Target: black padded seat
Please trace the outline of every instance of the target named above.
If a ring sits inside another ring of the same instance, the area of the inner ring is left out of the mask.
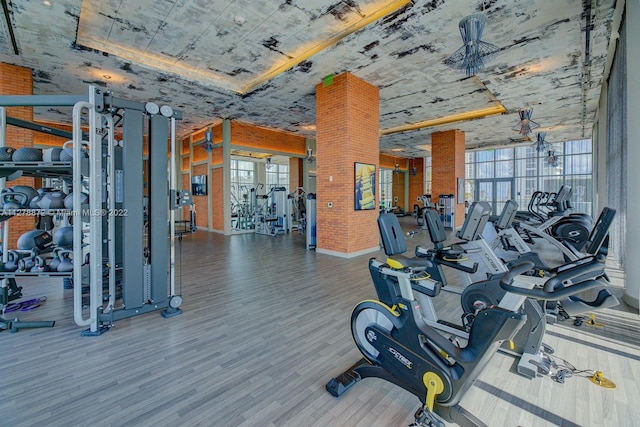
[[[443,243],[447,238],[446,232],[443,225],[437,212],[433,210],[429,210],[424,213],[424,217],[431,240],[434,245],[435,249],[439,249],[443,247]]]
[[[383,247],[385,253],[389,259],[396,261],[404,267],[408,267],[414,270],[422,270],[433,266],[428,260],[417,258],[411,258],[403,255],[407,250],[407,246],[405,237],[398,220],[397,216],[391,213],[381,213],[378,218],[378,224]]]
[[[581,298],[575,295],[560,301],[561,306],[568,315],[573,317],[597,310],[616,306],[620,303],[615,296],[610,293],[607,289],[601,289],[594,300],[590,301]]]
[[[430,261],[423,258],[412,258],[402,255],[392,255],[387,258],[395,261],[399,263],[404,267],[408,267],[415,271],[419,271],[428,268],[432,267],[433,264]]]
[[[378,218],[378,225],[383,246],[386,256],[401,255],[407,251],[406,241],[398,220],[394,214],[390,213],[381,213]]]
[[[517,214],[517,210],[518,206],[517,203],[511,200],[505,202],[502,212],[495,220],[489,219],[494,223],[497,228],[503,230],[509,228],[513,222]]]
[[[491,213],[491,206],[486,202],[482,201],[480,202],[473,202],[469,209],[463,225],[457,233],[456,236],[461,239],[467,241],[473,241],[479,239]]]

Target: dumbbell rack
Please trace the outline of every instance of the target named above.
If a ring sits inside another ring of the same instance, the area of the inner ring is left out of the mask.
[[[72,182],[74,210],[48,211],[20,210],[0,213],[5,225],[3,242],[8,242],[9,218],[13,215],[32,213],[69,215],[73,217],[74,249],[73,273],[47,272],[0,272],[0,291],[6,291],[8,279],[31,276],[72,277],[74,282],[74,321],[80,326],[89,326],[83,335],[96,336],[109,329],[115,321],[161,309],[164,318],[180,314],[181,297],[175,291],[174,256],[174,212],[183,202],[176,193],[175,122],[182,115],[167,106],[160,108],[152,103],[144,104],[116,98],[109,92],[90,86],[88,96],[0,96],[1,106],[73,106],[73,162],[0,162],[0,189],[4,188],[5,181],[16,175],[46,177],[60,177]],[[0,148],[5,145],[6,127],[6,111],[0,106]],[[89,284],[89,317],[83,311],[82,284]],[[143,179],[145,131],[148,142],[148,175],[146,184]],[[88,184],[89,204],[81,206],[82,183]],[[122,301],[116,302],[116,276],[122,283]],[[115,128],[121,120],[123,141],[115,141]],[[83,119],[88,123],[88,145],[83,134]],[[90,253],[91,261],[88,266],[81,266],[85,253]],[[103,299],[103,281],[108,281],[108,295]],[[83,222],[88,222],[89,233],[83,232]],[[83,145],[88,146],[88,157],[83,150]],[[105,277],[103,259],[108,267]],[[88,237],[88,244],[84,244],[83,237]],[[3,256],[6,262],[7,253],[5,249]],[[150,201],[146,207],[143,200]],[[171,150],[167,148],[169,138]]]

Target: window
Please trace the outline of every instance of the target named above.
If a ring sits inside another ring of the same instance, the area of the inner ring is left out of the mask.
[[[575,212],[592,214],[593,188],[592,141],[587,139],[553,144],[552,149],[557,159],[557,166],[552,166],[547,162],[548,152],[538,153],[531,145],[512,148],[506,148],[469,152],[465,156],[466,161],[465,168],[465,200],[474,201],[477,180],[496,180],[514,177],[515,184],[515,200],[523,211],[526,208],[534,191],[542,191],[555,192],[564,184],[571,186],[572,190],[571,202]]]
[[[425,184],[424,188],[426,193],[424,194],[432,194],[432,157],[430,156],[425,158]]]
[[[495,178],[509,178],[514,176],[514,167],[513,160],[506,161],[495,161]]]
[[[379,189],[380,199],[380,209],[393,207],[393,171],[388,169],[380,169]]]
[[[283,187],[287,189],[287,193],[289,190],[289,164],[271,164],[270,168],[266,169],[266,185],[268,189],[275,187]]]
[[[255,176],[255,163],[251,161],[247,161],[231,159],[230,164],[230,175],[232,210],[232,214],[236,214],[237,212],[246,201],[243,196],[244,195],[249,193],[250,189],[256,187]]]

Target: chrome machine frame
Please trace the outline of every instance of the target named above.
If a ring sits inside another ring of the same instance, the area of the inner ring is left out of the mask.
[[[58,172],[72,183],[74,202],[73,210],[63,213],[73,218],[74,248],[74,321],[80,326],[89,326],[83,335],[90,336],[99,335],[110,328],[115,321],[158,310],[167,318],[180,314],[181,297],[176,290],[174,258],[175,254],[175,210],[192,202],[190,192],[176,190],[176,156],[175,123],[183,114],[167,105],[135,102],[116,98],[109,92],[89,85],[88,96],[0,96],[0,106],[60,106],[73,107],[73,161],[37,165],[36,177],[43,169],[53,174]],[[0,272],[0,286],[6,288],[8,279],[24,275],[42,275],[59,276],[63,273],[14,273]],[[4,108],[0,107],[0,147],[5,145],[7,121]],[[83,286],[89,290],[89,315],[83,315]],[[89,204],[81,206],[81,194],[84,187],[89,189]],[[145,143],[148,151],[148,173],[145,178]],[[80,264],[87,252],[90,256],[89,266]],[[4,226],[3,242],[8,241],[8,226]],[[122,141],[115,140],[116,127],[122,136]],[[121,296],[117,296],[116,285],[120,285]],[[11,163],[12,168],[21,169],[21,165]],[[88,133],[81,127],[88,122]],[[0,187],[4,187],[4,179],[0,179]],[[87,221],[90,227],[82,227]],[[103,295],[106,287],[108,296]]]

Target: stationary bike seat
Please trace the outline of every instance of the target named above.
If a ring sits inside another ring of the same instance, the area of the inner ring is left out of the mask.
[[[566,299],[561,300],[560,302],[564,311],[570,316],[577,316],[585,313],[600,309],[617,306],[619,302],[615,296],[610,293],[607,289],[601,289],[598,293],[597,297],[592,301],[585,300],[575,295],[573,295]]]
[[[429,260],[422,258],[410,258],[403,255],[392,255],[387,257],[387,263],[391,267],[396,269],[405,268],[409,268],[414,271],[421,271],[432,267],[433,265]]]

